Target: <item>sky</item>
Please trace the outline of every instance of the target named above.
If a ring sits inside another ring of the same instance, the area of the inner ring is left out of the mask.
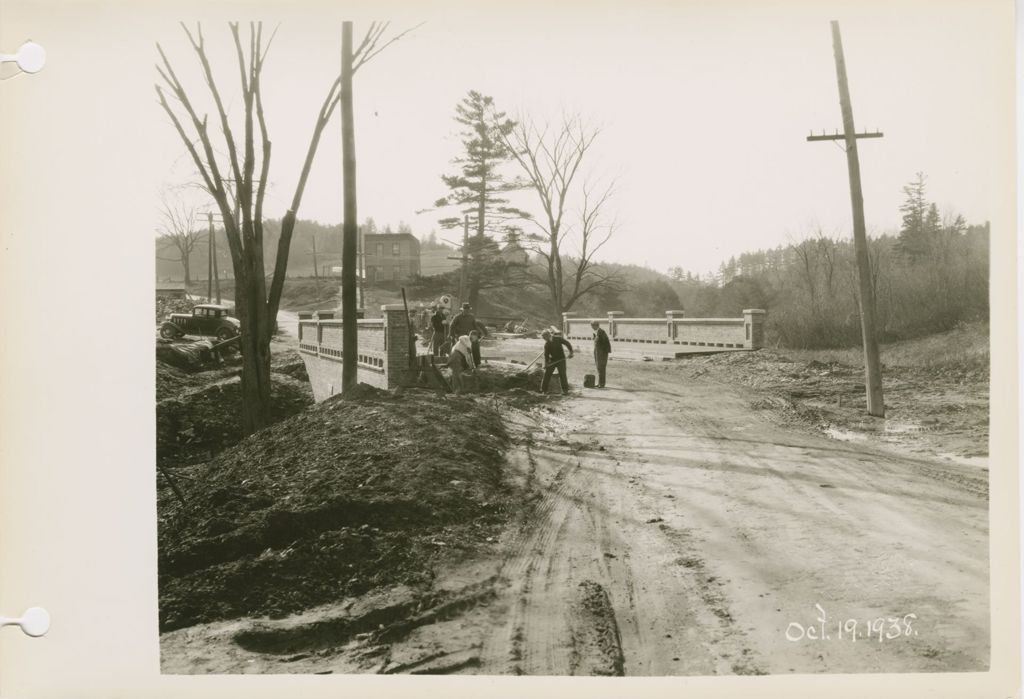
[[[0,6],[0,39],[7,51],[29,37],[46,47],[49,61],[42,73],[1,81],[10,146],[26,177],[58,192],[66,208],[77,205],[84,221],[156,230],[162,190],[196,180],[195,170],[154,94],[158,41],[196,97],[205,90],[179,20],[201,21],[217,75],[225,91],[238,89],[227,19],[260,20],[277,30],[262,78],[273,154],[265,215],[279,218],[291,200],[317,109],[340,66],[340,20],[353,18],[358,38],[373,18],[392,19],[391,34],[424,23],[359,70],[354,84],[359,218],[395,225],[404,220],[421,236],[439,228],[436,221],[452,212],[427,210],[446,191],[441,179],[460,152],[454,106],[471,89],[490,95],[509,116],[555,125],[569,113],[602,130],[584,168],[587,177],[617,185],[607,210],[619,227],[599,257],[664,270],[677,266],[703,274],[741,252],[784,245],[818,232],[849,237],[851,218],[846,159],[838,143],[805,141],[810,130],[842,128],[829,21],[840,21],[857,129],[884,131],[883,137],[859,145],[869,235],[896,231],[904,186],[921,170],[928,177],[928,196],[944,212],[961,213],[970,224],[991,220],[1006,202],[1005,161],[1012,149],[1013,5],[1005,0],[953,0],[874,2],[683,2],[503,4],[443,2],[424,8],[388,2],[366,5],[315,2],[257,3],[2,2]],[[331,224],[341,222],[340,123],[336,114],[321,144],[298,216]],[[228,98],[229,113],[237,120],[242,110],[237,96]],[[518,201],[530,207],[534,200],[527,192]]]

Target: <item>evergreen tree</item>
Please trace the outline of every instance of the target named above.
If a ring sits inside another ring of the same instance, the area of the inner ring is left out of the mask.
[[[915,180],[902,188],[907,198],[899,210],[903,213],[902,224],[897,243],[897,250],[911,261],[917,261],[926,256],[930,248],[932,234],[939,229],[938,213],[933,203],[930,208],[925,196],[925,176],[923,172],[917,172]]]
[[[506,179],[499,170],[513,155],[505,144],[505,138],[516,125],[494,106],[492,98],[471,90],[456,107],[455,120],[465,128],[460,132],[463,154],[452,162],[459,167],[456,174],[441,176],[450,193],[435,202],[437,207],[459,207],[460,216],[451,216],[438,221],[444,229],[462,228],[464,215],[469,218],[470,235],[464,253],[468,256],[467,289],[462,290],[463,299],[477,309],[480,287],[499,284],[507,279],[508,266],[499,254],[501,247],[494,241],[503,239],[511,232],[519,229],[512,223],[529,215],[509,205],[502,193],[523,188],[523,183]]]

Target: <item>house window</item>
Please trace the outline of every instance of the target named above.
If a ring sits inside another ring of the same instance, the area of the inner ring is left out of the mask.
[[[392,255],[395,256],[399,256],[400,254],[400,243],[396,242],[392,244]]]
[[[392,267],[392,275],[393,280],[399,280],[401,271],[399,266],[395,265],[397,266]]]
[[[378,257],[382,257],[383,255],[383,243],[376,243],[376,256]]]

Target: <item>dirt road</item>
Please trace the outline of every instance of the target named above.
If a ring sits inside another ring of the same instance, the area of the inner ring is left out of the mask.
[[[271,636],[277,623],[291,639],[305,623],[318,651],[290,643],[274,657],[235,648],[211,661],[218,639],[237,637],[238,623],[185,630],[164,636],[164,672],[406,672],[563,675],[574,674],[676,675],[962,671],[987,669],[989,652],[987,472],[968,467],[907,457],[779,427],[751,407],[752,397],[733,387],[691,379],[677,366],[614,362],[607,390],[588,390],[517,416],[519,441],[513,458],[519,480],[535,487],[539,495],[521,526],[495,545],[495,557],[438,574],[438,594],[445,611],[423,617],[383,644],[366,647],[349,633],[324,641],[330,614],[352,614],[336,610],[259,626]],[[577,359],[569,374],[578,381],[585,366]]]
[[[564,442],[556,425],[530,449],[531,462],[548,492],[524,543],[505,567],[512,586],[509,623],[485,645],[484,670],[565,675],[574,670],[572,602],[582,581],[599,584],[607,593],[619,635],[625,675],[817,672],[892,672],[984,669],[988,662],[987,477],[978,470],[905,458],[800,433],[783,431],[749,408],[750,398],[719,384],[667,380],[661,366],[615,364],[617,388],[588,392],[562,404],[567,422]],[[870,623],[884,630],[867,640]],[[827,616],[822,632],[818,604]]]

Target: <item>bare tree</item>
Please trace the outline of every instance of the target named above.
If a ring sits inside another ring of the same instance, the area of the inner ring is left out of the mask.
[[[207,53],[200,24],[194,31],[181,25],[196,55],[212,99],[226,150],[215,145],[208,119],[183,86],[162,47],[157,45],[161,61],[156,68],[162,82],[156,85],[157,97],[190,155],[205,186],[219,208],[230,251],[236,284],[236,312],[241,322],[243,428],[248,434],[268,424],[271,398],[270,345],[281,296],[296,216],[321,135],[339,99],[340,76],[329,88],[314,122],[313,131],[290,207],[283,218],[269,290],[264,272],[263,205],[269,175],[271,144],[263,109],[262,70],[274,34],[264,43],[262,23],[250,23],[245,47],[237,23],[231,23],[243,104],[240,145],[233,131]],[[239,212],[236,216],[232,186],[236,188]]]
[[[185,289],[191,284],[190,261],[191,254],[205,237],[204,233],[197,229],[196,210],[180,202],[172,202],[165,197],[162,204],[158,228],[157,249],[158,253],[173,249],[176,253],[175,258],[157,256],[160,260],[180,262],[183,268]]]
[[[545,263],[544,285],[548,288],[556,317],[569,310],[582,297],[602,287],[617,285],[618,279],[614,273],[604,273],[594,262],[594,256],[616,231],[615,221],[607,221],[605,210],[614,190],[614,183],[601,187],[581,176],[581,165],[600,132],[595,128],[588,128],[578,116],[565,119],[558,130],[539,129],[527,120],[521,120],[505,138],[507,146],[524,172],[529,186],[537,194],[542,215],[526,219],[534,228],[523,237],[523,246],[538,255]],[[575,216],[570,211],[573,200],[579,201]]]

